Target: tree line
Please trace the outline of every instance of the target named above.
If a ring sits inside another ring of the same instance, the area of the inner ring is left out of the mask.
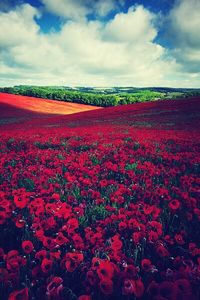
[[[49,99],[68,102],[85,104],[90,105],[106,107],[141,102],[151,101],[160,99],[164,99],[193,96],[197,96],[200,92],[196,91],[190,90],[185,93],[181,91],[175,92],[165,90],[159,91],[154,90],[150,89],[139,89],[134,92],[126,92],[108,93],[105,91],[99,92],[93,91],[88,92],[81,89],[77,89],[75,90],[70,88],[60,87],[38,86],[29,86],[19,85],[21,86],[8,87],[0,88],[0,92],[2,92],[20,95]]]

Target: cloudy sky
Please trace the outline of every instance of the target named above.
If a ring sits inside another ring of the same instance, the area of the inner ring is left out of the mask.
[[[66,0],[0,0],[0,86],[10,86],[20,84],[81,86],[160,86],[183,87],[200,87],[200,0]]]

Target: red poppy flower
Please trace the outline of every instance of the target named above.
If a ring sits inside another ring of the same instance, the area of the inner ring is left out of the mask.
[[[148,238],[149,241],[152,242],[156,242],[157,241],[159,236],[158,236],[157,232],[151,230],[149,233]]]
[[[103,281],[106,280],[111,280],[113,276],[114,272],[114,270],[112,264],[108,261],[101,261],[98,267],[97,268],[97,272],[99,279]]]
[[[151,269],[152,264],[150,260],[148,259],[143,259],[141,263],[142,269],[147,272]]]
[[[46,258],[47,254],[47,251],[45,250],[41,250],[39,251],[35,254],[35,258],[41,260],[45,258]]]
[[[83,258],[84,258],[82,253],[67,253],[66,256],[66,261],[65,266],[67,271],[69,272],[73,272],[80,264],[83,260]]]
[[[132,235],[133,240],[135,244],[139,244],[139,243],[142,238],[142,233],[140,232],[134,232]]]
[[[17,272],[19,270],[20,266],[20,262],[18,258],[10,258],[12,259],[8,259],[6,263],[7,270],[9,270],[11,272]]]
[[[59,232],[55,240],[55,243],[61,246],[62,245],[63,245],[69,242],[69,240],[64,236],[62,232]]]
[[[17,207],[21,209],[25,208],[27,206],[28,202],[28,198],[22,195],[22,196],[15,195],[14,198],[14,202],[16,206]]]
[[[56,244],[54,239],[50,237],[45,237],[44,235],[43,240],[44,241],[42,241],[45,248],[46,246],[46,248],[51,250],[55,248]]]
[[[127,228],[127,224],[126,223],[122,221],[122,223],[121,221],[118,225],[119,231],[122,231],[126,229]]]
[[[20,253],[16,250],[12,250],[8,252],[6,256],[6,258],[7,260],[13,258],[17,258],[17,257],[19,254]]]
[[[134,294],[137,298],[143,297],[142,296],[144,292],[144,285],[140,278],[136,280],[125,279],[124,282],[122,289],[122,293],[125,295],[130,295]]]
[[[79,223],[78,225],[78,220],[74,218],[70,218],[72,219],[69,219],[66,225],[66,229],[68,233],[71,233],[75,231],[76,228],[77,230]]]
[[[63,284],[62,286],[63,280],[61,277],[53,277],[50,282],[47,286],[47,291],[46,293],[49,298],[53,299],[57,299],[59,296],[60,291],[63,289]]]
[[[28,288],[23,288],[25,289],[15,291],[10,294],[8,298],[8,300],[18,300],[20,299],[27,300],[29,299],[28,292]]]
[[[127,278],[130,279],[136,279],[138,274],[138,268],[133,265],[128,265],[125,269],[125,273]]]
[[[41,268],[44,274],[45,273],[49,273],[51,270],[53,264],[52,260],[50,260],[46,258],[45,257],[42,261]]]
[[[29,254],[33,251],[34,247],[31,241],[27,240],[28,241],[23,241],[22,244],[22,248],[26,254]]]
[[[122,290],[122,294],[125,295],[130,295],[134,294],[135,287],[134,280],[129,279],[125,279],[123,283]]]
[[[72,238],[74,245],[74,247],[78,250],[83,250],[84,248],[84,244],[83,240],[79,234],[74,234]]]
[[[153,206],[145,205],[143,208],[144,214],[146,215],[150,215],[153,211],[154,207]]]
[[[162,233],[162,224],[160,222],[154,221],[152,221],[148,223],[151,227],[154,231],[155,230],[158,235],[161,235]]]
[[[59,260],[61,256],[61,251],[59,250],[55,251],[51,251],[50,254],[50,259],[55,260]]]
[[[180,202],[179,201],[175,199],[175,200],[170,201],[169,205],[168,203],[169,208],[173,211],[176,211],[180,206]]]
[[[111,244],[113,251],[119,251],[122,247],[123,246],[122,242],[119,237],[120,236],[117,235],[113,236],[111,240],[112,240],[112,246]]]
[[[93,286],[97,284],[97,279],[98,281],[97,275],[91,270],[89,270],[86,275],[86,278],[90,285]]]
[[[26,223],[25,220],[24,221],[21,217],[17,219],[15,223],[16,227],[19,228],[23,228],[24,227]]]
[[[156,249],[156,251],[160,257],[165,257],[169,256],[169,252],[168,251],[163,245],[159,245]]]
[[[60,195],[58,193],[54,193],[51,197],[53,197],[51,198],[57,201],[61,200],[60,199]]]

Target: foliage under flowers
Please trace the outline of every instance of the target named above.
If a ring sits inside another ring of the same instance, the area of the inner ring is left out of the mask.
[[[88,128],[29,129],[23,138],[20,131],[2,133],[0,148],[1,155],[0,194],[0,288],[1,300],[8,299],[59,299],[97,300],[102,299],[147,299],[151,300],[200,299],[200,245],[199,241],[200,229],[199,177],[200,167],[200,159],[199,155],[200,145],[198,132],[133,129],[127,126],[107,125]]]

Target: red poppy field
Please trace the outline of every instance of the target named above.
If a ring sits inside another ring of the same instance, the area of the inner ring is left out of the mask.
[[[62,116],[58,115],[50,116],[47,112],[16,107],[17,100],[20,96],[13,96],[16,100],[15,105],[2,103],[0,114],[0,169],[0,299],[46,300],[137,300],[198,300],[200,296],[200,134],[200,98],[180,100],[169,100],[114,107]],[[5,94],[0,94],[2,100]]]

